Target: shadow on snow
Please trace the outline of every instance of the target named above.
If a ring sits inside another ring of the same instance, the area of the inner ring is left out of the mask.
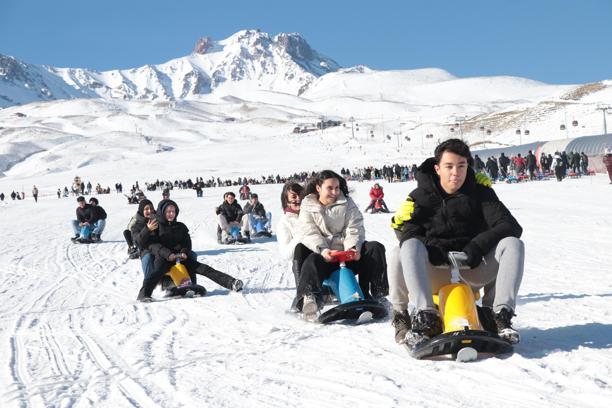
[[[612,324],[592,323],[588,323],[583,325],[578,325],[558,327],[549,329],[527,328],[520,329],[521,337],[521,343],[515,347],[515,353],[528,358],[541,358],[555,352],[569,352],[582,347],[593,349],[607,349],[612,347]]]

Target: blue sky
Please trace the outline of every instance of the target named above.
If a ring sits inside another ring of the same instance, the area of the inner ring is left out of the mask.
[[[299,32],[318,51],[334,59],[343,66],[362,64],[378,69],[410,69],[428,67],[442,68],[459,77],[506,75],[520,76],[551,83],[582,83],[612,78],[612,0],[465,0],[291,1],[263,0],[259,1],[151,0],[0,0],[0,54],[11,55],[27,62],[62,67],[80,67],[105,70],[161,63],[190,53],[198,37],[207,36],[219,40],[245,28],[258,28],[272,35],[282,32]]]

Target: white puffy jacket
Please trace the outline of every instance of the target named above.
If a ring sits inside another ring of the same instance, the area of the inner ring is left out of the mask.
[[[345,250],[355,247],[359,252],[365,239],[365,231],[362,214],[357,206],[350,197],[346,197],[341,193],[337,201],[329,206],[322,205],[315,194],[308,195],[302,202],[299,217],[299,226],[301,238],[300,242],[314,252],[320,254],[324,249],[337,250]]]
[[[281,255],[284,259],[291,261],[293,259],[295,247],[300,241],[298,214],[287,212],[282,215],[277,226],[277,229],[276,233]]]

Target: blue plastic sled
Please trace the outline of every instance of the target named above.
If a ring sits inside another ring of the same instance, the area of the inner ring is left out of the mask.
[[[331,288],[340,303],[341,304],[330,309],[319,316],[318,322],[324,324],[339,320],[359,320],[363,314],[369,312],[372,319],[379,319],[385,317],[387,313],[386,307],[374,300],[366,300],[355,276],[352,270],[345,266],[341,266],[338,270],[334,271],[330,277],[323,281],[323,285]]]

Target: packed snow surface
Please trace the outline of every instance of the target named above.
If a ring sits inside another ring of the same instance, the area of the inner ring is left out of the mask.
[[[70,224],[76,205],[74,197],[58,199],[52,195],[57,179],[51,175],[22,180],[27,189],[36,182],[44,194],[36,205],[30,197],[0,205],[2,244],[0,251],[0,402],[1,407],[171,407],[194,406],[225,407],[449,407],[462,406],[539,407],[604,407],[612,401],[612,289],[610,257],[612,221],[610,209],[612,190],[605,175],[566,180],[494,185],[495,190],[523,226],[527,268],[519,295],[515,325],[523,337],[514,354],[467,363],[414,360],[396,343],[389,318],[365,325],[334,324],[323,326],[304,322],[288,310],[295,288],[293,278],[273,239],[240,246],[224,246],[216,244],[214,208],[228,188],[205,189],[203,199],[190,190],[173,190],[171,195],[180,205],[179,219],[188,225],[199,260],[244,280],[245,290],[233,294],[203,278],[198,279],[210,292],[203,298],[167,300],[156,290],[157,303],[144,304],[134,301],[143,278],[139,260],[128,260],[122,233],[136,208],[127,204],[124,196],[115,194],[98,196],[109,217],[102,244],[72,245]],[[390,228],[390,215],[364,215],[368,240],[382,241],[388,250],[398,245]],[[273,216],[275,227],[280,215],[280,185],[253,186]],[[394,210],[416,184],[408,183],[383,184],[390,209]],[[352,195],[362,210],[367,205],[370,183],[351,182]],[[98,176],[110,180],[133,182],[120,164]],[[151,179],[170,170],[174,163],[161,160],[151,172]],[[5,191],[15,179],[0,179],[0,190]],[[148,194],[155,203],[160,199],[159,191]],[[256,170],[269,173],[264,163]]]

